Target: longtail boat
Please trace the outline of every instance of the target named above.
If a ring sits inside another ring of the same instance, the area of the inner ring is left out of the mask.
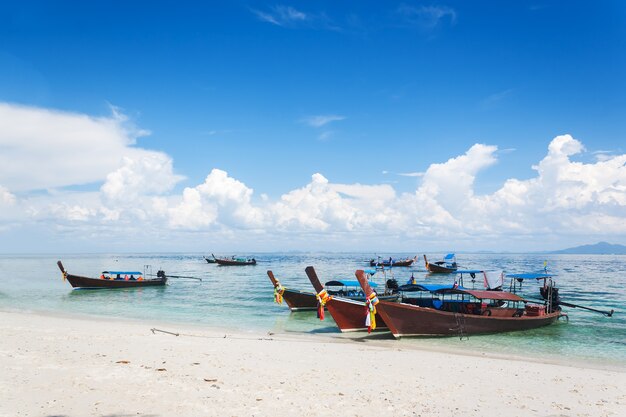
[[[212,264],[217,263],[215,259],[216,258],[212,258],[204,257],[205,261],[210,264]]]
[[[378,259],[370,259],[369,263],[371,267],[379,266],[388,267],[408,267],[412,265],[417,259],[417,255],[413,258],[409,258],[397,260],[391,257],[388,259],[381,259],[379,256]]]
[[[103,271],[100,278],[93,278],[70,274],[65,269],[60,259],[57,264],[63,275],[63,279],[69,281],[73,288],[93,289],[116,288],[132,288],[154,286],[162,286],[166,284],[167,278],[163,270],[157,271],[157,278],[149,279],[144,278],[144,273],[137,271]]]
[[[394,337],[399,338],[405,336],[455,336],[463,337],[474,334],[486,334],[534,329],[552,324],[564,315],[559,306],[548,301],[545,305],[531,304],[519,295],[503,291],[470,290],[455,286],[439,289],[431,292],[431,300],[429,306],[411,304],[404,301],[395,303],[381,300],[376,306],[377,312],[383,319]],[[375,293],[367,281],[364,271],[358,270],[355,274],[364,291],[369,298],[376,297]]]
[[[230,258],[218,258],[212,255],[215,261],[218,265],[225,266],[239,266],[252,265],[256,265],[257,262],[255,258],[243,258],[234,256]]]
[[[274,275],[272,271],[268,269],[267,274],[274,287],[274,301],[278,304],[282,304],[283,299],[285,301],[291,311],[317,310],[318,303],[315,293],[285,288]]]
[[[381,330],[386,330],[387,326],[381,316],[374,314],[374,325],[366,325],[365,312],[371,302],[367,295],[363,292],[363,301],[331,295],[322,284],[312,266],[308,266],[305,271],[316,292],[316,298],[318,302],[318,316],[322,321],[324,318],[324,308],[327,308],[341,332]],[[378,297],[389,303],[399,298],[399,294],[389,294]],[[363,271],[363,279],[368,280]]]
[[[432,273],[452,273],[457,270],[457,266],[455,254],[451,253],[445,256],[442,261],[429,262],[425,254],[424,256],[425,266],[428,271]]]
[[[318,309],[318,301],[315,292],[296,290],[287,288],[277,279],[272,271],[268,269],[267,274],[274,287],[274,302],[281,305],[284,300],[291,311],[312,311]],[[364,293],[360,288],[358,281],[354,280],[333,280],[325,283],[324,285],[331,296],[337,296],[363,302],[365,301],[365,297]],[[370,276],[375,274],[378,270],[369,270],[365,272]],[[376,283],[369,283],[376,288]],[[396,298],[399,296],[395,295],[391,298]]]

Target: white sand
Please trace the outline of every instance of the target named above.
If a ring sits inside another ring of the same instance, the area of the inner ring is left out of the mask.
[[[606,370],[560,365],[416,350],[393,342],[359,342],[312,335],[303,336],[229,333],[225,339],[223,331],[174,325],[53,317],[26,313],[0,312],[0,416],[65,416],[69,417],[100,416],[392,416],[626,416],[626,372],[622,369]],[[180,337],[149,331],[153,327],[180,332]]]

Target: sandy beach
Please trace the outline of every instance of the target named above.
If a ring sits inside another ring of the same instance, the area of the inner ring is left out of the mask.
[[[580,364],[554,364],[492,357],[417,350],[388,341],[358,341],[321,335],[226,333],[222,330],[161,323],[62,317],[28,313],[0,312],[0,369],[1,416],[117,416],[382,416],[626,416],[626,373],[623,368],[607,369],[587,368]],[[152,327],[180,334],[152,333]]]

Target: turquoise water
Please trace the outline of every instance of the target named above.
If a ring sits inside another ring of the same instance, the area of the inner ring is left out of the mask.
[[[311,290],[311,286],[304,272],[305,266],[314,265],[322,281],[338,278],[353,278],[355,269],[367,267],[364,261],[372,254],[252,254],[259,262],[257,266],[225,267],[206,263],[200,254],[65,255],[61,257],[69,273],[97,277],[103,269],[142,270],[144,265],[152,265],[154,272],[160,268],[171,274],[203,277],[202,282],[172,278],[167,287],[112,290],[72,290],[68,282],[63,282],[56,264],[58,256],[0,255],[0,309],[79,314],[188,323],[245,331],[291,332],[339,334],[330,317],[322,323],[310,312],[290,313],[286,305],[280,306],[273,303],[273,289],[265,272],[270,268],[287,288]],[[615,309],[613,318],[575,308],[564,308],[571,320],[532,331],[484,336],[474,336],[462,341],[457,338],[404,339],[394,343],[438,349],[447,348],[530,357],[562,359],[600,364],[626,365],[626,256],[587,255],[483,254],[462,254],[457,257],[461,267],[514,272],[528,272],[542,268],[545,258],[556,277],[563,301],[606,310]],[[452,277],[444,275],[432,276],[425,272],[423,262],[409,268],[397,268],[392,272],[401,284],[413,273],[418,280],[441,283],[451,282]],[[538,298],[537,284],[523,285],[526,296]],[[415,254],[392,254],[398,258]]]

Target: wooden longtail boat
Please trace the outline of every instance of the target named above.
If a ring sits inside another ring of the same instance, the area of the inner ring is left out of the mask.
[[[314,293],[284,288],[277,278],[276,279],[272,271],[268,269],[267,274],[274,287],[274,297],[276,303],[281,304],[283,299],[285,301],[291,311],[303,311],[308,310],[312,311],[317,310],[318,304],[317,299]]]
[[[212,264],[217,263],[215,259],[216,258],[212,258],[204,257],[205,261],[210,264]]]
[[[364,301],[359,301],[338,296],[331,296],[321,283],[313,267],[309,265],[305,271],[314,288],[317,293],[316,297],[318,300],[318,314],[323,321],[323,307],[327,308],[341,332],[360,331],[364,331],[368,330],[365,318],[366,306]],[[386,326],[381,316],[376,315],[377,328],[381,330],[386,330]],[[378,297],[390,302],[399,298],[398,294]],[[366,282],[365,272],[363,272]],[[363,300],[367,299],[364,296]]]
[[[446,255],[442,261],[438,261],[430,264],[425,254],[424,256],[425,266],[428,271],[432,273],[452,273],[457,270],[457,266],[456,259],[455,255],[451,253]]]
[[[291,311],[313,311],[318,309],[318,301],[315,293],[308,291],[294,290],[284,287],[270,269],[267,273],[274,287],[274,301],[280,305],[284,300]],[[360,288],[358,281],[334,280],[324,283],[328,293],[333,296],[337,296],[363,302],[365,301],[365,294]],[[398,295],[394,295],[388,298],[398,299]],[[371,275],[377,271],[365,271]]]
[[[122,271],[104,271],[100,278],[93,278],[70,274],[65,270],[61,261],[58,261],[57,264],[63,275],[64,280],[67,279],[74,288],[92,289],[115,288],[132,288],[154,286],[162,286],[166,284],[167,280],[165,273],[161,270],[157,272],[157,278],[153,279],[142,279],[143,273],[134,271],[130,272]],[[128,276],[128,279],[123,278]]]
[[[502,291],[487,291],[450,288],[432,292],[435,296],[432,307],[423,307],[403,302],[393,303],[380,300],[377,306],[377,311],[386,323],[393,335],[397,338],[405,336],[467,336],[471,334],[486,334],[534,329],[552,324],[563,315],[559,306],[529,305],[526,300],[515,294]],[[367,281],[364,271],[358,269],[356,276],[368,297],[374,292]],[[448,294],[457,295],[456,299],[443,297]]]
[[[393,258],[385,259],[380,259],[380,256],[377,260],[372,258],[369,262],[371,267],[379,266],[390,267],[408,267],[412,265],[417,259],[417,255],[413,258],[408,258],[401,260],[394,260]]]
[[[225,266],[239,266],[252,265],[256,265],[257,261],[253,258],[239,258],[235,257],[227,258],[218,258],[212,255],[215,261],[218,265]]]

